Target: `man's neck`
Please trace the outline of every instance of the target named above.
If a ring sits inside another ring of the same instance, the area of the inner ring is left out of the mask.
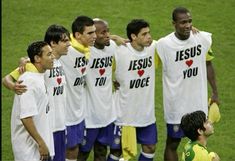
[[[197,142],[198,140],[198,144],[199,143],[205,147],[206,147],[207,143],[207,137],[205,136],[199,136]]]
[[[139,51],[143,51],[144,49],[144,47],[139,45],[135,42],[134,43],[132,40],[131,45],[135,50]]]
[[[105,47],[105,45],[103,45],[95,43],[94,46],[95,48],[100,49],[104,49]]]
[[[83,45],[85,44],[79,39],[76,39],[75,37],[75,39],[77,42],[85,47],[89,47],[87,45]]]
[[[58,52],[54,51],[52,52],[56,60],[58,60],[61,56]]]
[[[186,40],[190,37],[188,36],[181,35],[176,32],[174,33],[176,37],[180,40]]]
[[[41,64],[37,63],[32,64],[35,66],[39,73],[44,73],[46,70],[42,68]]]

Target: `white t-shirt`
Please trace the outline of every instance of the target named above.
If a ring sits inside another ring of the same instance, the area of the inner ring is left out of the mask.
[[[115,76],[116,80],[120,83],[120,88],[116,91],[114,95],[115,99],[115,105],[118,111],[118,117],[116,123],[118,125],[126,125],[138,127],[142,127],[147,126],[155,122],[156,118],[155,117],[154,91],[155,91],[155,48],[154,44],[149,47],[144,48],[144,50],[140,52],[135,50],[130,43],[127,43],[127,46],[120,46],[117,51],[115,55],[116,67]]]
[[[44,82],[44,74],[40,73],[25,72],[22,76],[19,77],[19,80],[23,80],[24,83],[27,87],[27,91],[21,95],[15,95],[11,119],[11,137],[14,156],[16,161],[40,161],[40,155],[37,143],[29,134],[26,130],[21,120],[23,118],[32,117],[33,121],[38,132],[43,139],[47,146],[49,150],[51,156],[54,156],[54,151],[53,134],[50,116],[51,114],[50,107],[48,103],[48,97]]]
[[[66,79],[66,101],[67,105],[66,106],[66,126],[70,126],[78,124],[84,120],[85,116],[84,105],[85,101],[84,88],[85,81],[85,77],[84,77],[86,73],[88,61],[85,58],[84,54],[81,53],[71,46],[68,49],[68,54],[60,58],[61,63],[63,67]]]
[[[112,63],[113,59],[117,46],[113,41],[110,41],[110,46],[107,46],[103,49],[98,49],[94,47],[91,47],[91,56],[89,60],[89,68],[87,69],[86,82],[86,116],[85,120],[86,124],[86,128],[97,128],[104,127],[108,125],[113,122],[116,118],[116,111],[113,105],[112,101]]]
[[[49,97],[49,101],[52,113],[52,119],[54,132],[57,131],[65,130],[65,118],[66,98],[66,92],[65,88],[66,82],[64,73],[63,68],[61,65],[60,61],[55,59],[54,61],[54,65],[53,69],[47,70],[45,73],[45,81],[48,91]]]
[[[161,39],[157,42],[157,51],[162,63],[163,67],[163,90],[164,114],[166,122],[172,124],[179,124],[183,115],[197,110],[201,110],[208,114],[207,93],[207,82],[206,59],[206,54],[210,47],[212,42],[210,33],[200,31],[200,33],[196,34],[191,33],[189,38],[183,41],[179,39],[172,33]]]

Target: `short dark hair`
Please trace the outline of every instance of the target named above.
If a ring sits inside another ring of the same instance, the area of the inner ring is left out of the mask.
[[[35,63],[34,57],[37,55],[40,56],[42,56],[42,51],[43,53],[42,48],[47,45],[48,45],[48,43],[44,41],[37,41],[32,43],[28,46],[27,50],[28,56],[30,59],[31,63]]]
[[[72,24],[72,30],[73,36],[75,36],[75,32],[79,32],[79,33],[83,34],[85,27],[86,26],[90,26],[94,25],[94,21],[89,17],[85,16],[78,16],[74,21]]]
[[[172,13],[172,19],[173,21],[177,21],[177,15],[180,14],[185,13],[189,13],[189,10],[187,8],[183,7],[178,7],[174,9]]]
[[[128,24],[126,28],[127,36],[128,37],[130,41],[132,41],[131,34],[133,34],[138,35],[138,34],[142,28],[145,28],[150,26],[149,23],[142,19],[134,19],[129,23]]]
[[[189,113],[184,115],[181,120],[181,124],[180,125],[186,137],[187,136],[191,141],[195,141],[197,140],[199,135],[201,135],[198,133],[198,129],[205,131],[204,123],[206,122],[206,114],[202,111],[194,111],[196,112]]]
[[[64,34],[68,36],[69,39],[69,31],[64,27],[60,25],[54,24],[50,26],[49,26],[46,32],[44,37],[44,41],[48,43],[50,46],[50,42],[53,41],[56,43],[57,43],[62,40],[64,39]]]

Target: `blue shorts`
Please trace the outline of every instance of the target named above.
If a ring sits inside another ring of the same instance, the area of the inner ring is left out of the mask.
[[[155,145],[158,141],[157,131],[157,127],[155,123],[152,124],[145,127],[136,127],[136,135],[137,143],[140,144],[151,145]],[[115,125],[114,129],[112,145],[111,144],[111,149],[121,149],[121,126],[117,126]]]
[[[71,148],[76,146],[82,143],[83,138],[84,138],[85,123],[84,119],[83,121],[76,125],[68,126],[66,128],[66,146],[67,148]]]
[[[91,150],[93,146],[96,141],[104,145],[109,146],[111,145],[113,133],[114,124],[112,123],[108,125],[108,126],[100,128],[88,128],[85,130],[84,137],[82,144],[80,144],[79,150],[83,152],[87,152],[91,151]]]
[[[173,138],[183,138],[185,136],[182,129],[180,128],[180,124],[167,124],[167,135]]]
[[[53,157],[53,161],[65,161],[65,153],[66,149],[65,140],[65,130],[61,130],[63,131],[57,131],[53,133],[54,142],[55,156]]]

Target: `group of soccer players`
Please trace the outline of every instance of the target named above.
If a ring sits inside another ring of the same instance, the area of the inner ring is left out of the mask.
[[[137,143],[141,144],[141,150],[138,160],[143,161],[150,161],[154,160],[157,137],[157,130],[155,114],[155,74],[157,66],[162,65],[163,81],[163,98],[164,114],[167,126],[167,137],[164,157],[164,161],[178,161],[177,148],[185,132],[180,126],[182,116],[193,111],[202,110],[207,116],[208,112],[207,93],[207,77],[212,88],[212,102],[218,102],[218,96],[213,67],[211,61],[213,57],[210,49],[212,41],[210,33],[199,31],[201,32],[192,35],[192,18],[187,8],[179,7],[174,10],[172,15],[175,31],[157,41],[152,40],[149,23],[142,19],[134,19],[127,24],[126,31],[128,42],[123,38],[110,34],[108,24],[105,20],[96,18],[92,19],[86,16],[79,16],[73,21],[71,34],[61,25],[52,25],[47,29],[44,39],[45,44],[38,46],[41,42],[36,42],[30,45],[32,52],[28,51],[30,62],[23,63],[24,74],[18,68],[2,79],[6,87],[15,91],[15,96],[11,121],[12,143],[15,160],[47,160],[62,161],[87,160],[93,148],[95,161],[111,161],[120,160],[124,151],[122,146],[126,140],[122,136],[126,135],[130,138],[134,138]],[[53,60],[53,67],[47,64],[51,63],[43,54]],[[217,155],[211,157],[215,161],[219,159]],[[115,79],[115,88],[113,91],[113,79]],[[46,53],[44,48],[52,51]],[[191,156],[183,156],[187,158],[194,158]],[[30,130],[30,126],[36,127]],[[46,124],[47,128],[41,127]],[[108,153],[107,147],[111,148]]]

